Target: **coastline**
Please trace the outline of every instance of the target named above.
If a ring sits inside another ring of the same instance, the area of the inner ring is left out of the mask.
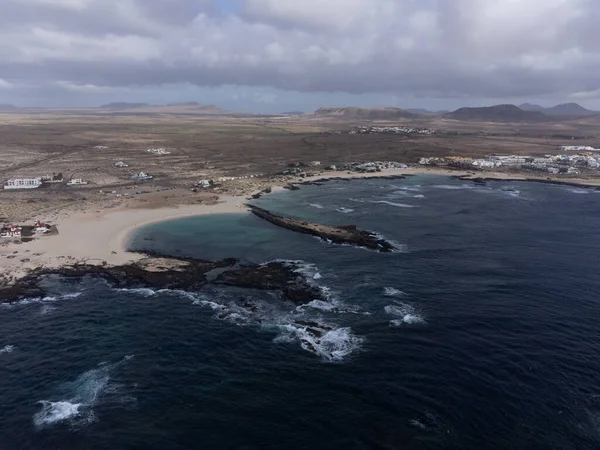
[[[155,223],[189,217],[216,214],[248,213],[248,208],[244,205],[253,192],[238,196],[220,196],[217,204],[193,204],[164,206],[156,208],[138,208],[134,209],[123,206],[117,209],[99,210],[95,208],[64,215],[55,222],[59,230],[59,235],[38,238],[30,242],[20,243],[12,242],[0,248],[0,254],[2,273],[0,282],[9,283],[23,277],[31,270],[38,268],[57,268],[78,263],[84,263],[94,265],[120,265],[139,261],[144,256],[127,251],[129,242],[136,231],[145,226]],[[404,169],[391,169],[375,173],[340,173],[322,174],[292,182],[288,180],[271,186],[271,192],[282,192],[287,184],[308,184],[333,179],[353,179],[397,177],[415,175],[434,175],[451,176],[465,181],[482,180],[502,180],[554,182],[543,177],[515,177],[514,174],[478,172],[432,168],[415,167]],[[600,187],[600,178],[596,184],[590,184],[586,179],[564,181],[556,180],[554,184],[573,185],[584,187]]]

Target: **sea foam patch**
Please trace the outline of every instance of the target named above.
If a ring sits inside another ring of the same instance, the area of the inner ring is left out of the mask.
[[[7,345],[2,348],[0,348],[0,354],[11,353],[14,351],[15,347],[12,345]]]
[[[390,324],[397,327],[407,325],[426,324],[425,320],[422,315],[419,314],[412,305],[405,303],[398,303],[400,304],[390,305],[386,306],[384,309],[387,314],[397,318],[390,321]]]
[[[406,296],[406,293],[396,288],[392,287],[385,287],[383,290],[384,295],[387,297],[402,297]]]
[[[112,371],[125,362],[133,358],[132,354],[128,355],[118,362],[113,364],[102,363],[96,368],[85,372],[71,382],[65,383],[58,388],[56,397],[63,397],[52,400],[41,400],[37,403],[42,407],[33,417],[33,422],[37,429],[41,429],[65,422],[75,427],[86,425],[97,420],[93,409],[101,399],[107,389]]]
[[[380,200],[376,201],[371,201],[371,203],[378,204],[384,204],[395,207],[402,208],[416,208],[419,206],[402,203],[393,202],[385,200]]]

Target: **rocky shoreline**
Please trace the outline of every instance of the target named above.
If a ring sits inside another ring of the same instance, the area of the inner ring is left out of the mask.
[[[307,279],[298,272],[298,267],[288,262],[272,262],[262,265],[240,266],[238,260],[230,258],[218,261],[208,261],[194,258],[172,257],[143,251],[144,258],[139,261],[117,266],[81,264],[66,265],[55,269],[37,269],[12,283],[0,286],[0,302],[10,303],[33,298],[43,298],[49,295],[41,285],[41,281],[46,277],[54,275],[66,278],[80,278],[87,276],[102,278],[115,288],[140,288],[181,290],[191,292],[199,291],[202,287],[210,283],[263,290],[280,291],[283,297],[297,305],[307,304],[314,300],[328,300],[322,291],[309,283]],[[210,277],[212,271],[222,271],[218,275]]]
[[[493,177],[485,177],[482,173],[482,176],[473,177],[472,175],[451,175],[452,178],[462,181],[469,181],[478,184],[484,185],[489,181],[507,181],[530,182],[555,185],[574,187],[590,189],[600,190],[600,186],[593,184],[586,184],[579,181],[558,180],[550,178],[523,178],[506,176],[501,178]]]
[[[252,205],[247,205],[251,213],[277,226],[293,231],[318,237],[323,240],[337,244],[346,244],[386,253],[397,251],[399,250],[391,243],[371,232],[357,229],[355,225],[341,226],[328,226],[291,218],[278,215],[259,207]]]

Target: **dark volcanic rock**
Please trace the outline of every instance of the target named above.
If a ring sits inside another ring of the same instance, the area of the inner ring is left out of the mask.
[[[266,290],[279,290],[288,298],[297,304],[305,304],[317,299],[327,301],[326,297],[320,289],[308,283],[306,279],[297,272],[294,265],[281,262],[274,262],[264,265],[234,269],[237,263],[236,259],[226,259],[214,262],[190,258],[163,257],[156,254],[146,254],[146,258],[138,262],[119,266],[102,266],[83,264],[67,265],[58,269],[39,269],[9,285],[0,285],[0,302],[13,302],[28,298],[41,298],[49,294],[40,287],[40,282],[45,276],[56,275],[68,278],[78,278],[91,275],[104,279],[113,286],[120,288],[142,287],[156,289],[174,289],[188,291],[199,291],[208,281],[206,274],[216,269],[226,269],[211,282],[225,285]],[[242,305],[251,311],[256,308],[250,301],[243,301]]]
[[[320,300],[327,301],[328,299],[318,287],[310,285],[305,278],[298,274],[295,267],[290,264],[279,262],[272,262],[264,265],[245,267],[240,269],[223,272],[213,282],[218,284],[241,287],[264,290],[279,290],[283,292],[287,298],[300,305],[309,303],[314,300]]]
[[[100,277],[118,288],[133,287],[144,287],[162,289],[196,290],[201,288],[207,281],[205,274],[213,270],[230,267],[238,262],[234,259],[227,259],[214,262],[190,258],[182,258],[162,257],[155,254],[146,254],[146,258],[138,262],[119,266],[102,266],[83,264],[66,265],[57,269],[47,269],[41,268],[34,271],[10,285],[0,286],[0,301],[8,302],[17,301],[24,298],[33,298],[42,297],[47,294],[39,286],[39,281],[44,277],[50,275],[58,275],[68,278],[76,278],[88,275]]]
[[[278,226],[294,231],[319,237],[324,240],[339,244],[348,244],[366,248],[382,252],[391,252],[397,250],[394,245],[384,239],[377,237],[374,233],[357,229],[355,225],[343,226],[328,226],[276,215],[264,209],[251,205],[247,205],[253,214]]]

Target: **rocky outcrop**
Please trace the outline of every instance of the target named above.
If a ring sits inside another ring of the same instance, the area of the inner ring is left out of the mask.
[[[278,262],[272,262],[264,265],[241,268],[241,269],[224,272],[215,279],[214,283],[219,284],[249,288],[267,290],[280,290],[289,299],[299,305],[310,303],[314,300],[320,300],[327,301],[327,298],[319,288],[308,283],[306,279],[297,272],[297,268],[293,264]]]
[[[300,233],[312,235],[336,244],[347,244],[365,248],[382,252],[392,252],[397,250],[393,244],[379,237],[374,233],[357,229],[355,225],[343,226],[330,226],[313,223],[306,221],[280,216],[253,205],[247,205],[251,212],[255,215],[275,225]]]
[[[218,284],[265,290],[279,290],[287,298],[297,304],[305,304],[317,299],[328,300],[317,287],[310,285],[306,279],[296,271],[296,267],[284,262],[274,262],[263,265],[256,265],[240,268],[236,259],[226,259],[214,262],[191,258],[164,257],[157,254],[145,254],[145,258],[137,262],[118,266],[79,264],[70,265],[55,269],[36,269],[26,276],[9,284],[0,285],[0,302],[13,302],[28,298],[43,298],[49,294],[39,285],[42,279],[50,275],[57,275],[68,278],[77,278],[85,276],[94,276],[104,279],[113,286],[119,288],[130,288],[173,289],[193,292],[198,291],[205,285],[212,282]],[[217,269],[225,271],[210,281],[208,274]]]

